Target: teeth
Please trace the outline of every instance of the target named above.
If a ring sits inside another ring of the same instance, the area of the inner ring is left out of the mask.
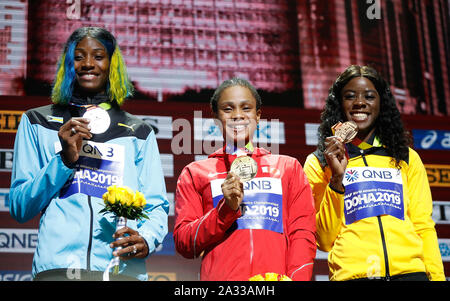
[[[93,74],[85,74],[81,76],[83,77],[81,78],[89,80],[90,79],[92,79],[96,76]]]
[[[233,129],[234,130],[240,131],[245,129],[247,126],[248,125],[230,125],[229,127]]]
[[[353,119],[358,120],[363,120],[367,118],[368,114],[364,113],[354,113],[356,114],[352,114]]]

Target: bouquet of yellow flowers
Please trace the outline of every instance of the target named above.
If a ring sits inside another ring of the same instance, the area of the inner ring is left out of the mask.
[[[276,273],[265,273],[264,276],[260,274],[253,276],[248,280],[252,281],[292,281],[292,279],[291,279],[285,275],[281,275]]]
[[[144,212],[144,208],[146,204],[146,200],[142,192],[136,191],[136,194],[131,188],[124,186],[114,186],[116,185],[107,187],[107,192],[102,195],[105,207],[99,212],[104,214],[108,213],[112,213],[115,215],[116,225],[116,232],[121,228],[125,227],[128,219],[135,220],[141,220],[148,217]],[[117,275],[119,272],[119,265],[120,261],[119,257],[113,257],[103,275],[103,280],[109,280],[109,270],[114,266],[113,274]],[[119,247],[115,250],[119,250],[123,247]]]
[[[119,217],[124,217],[132,220],[136,219],[140,220],[148,217],[143,210],[145,206],[146,202],[144,195],[137,190],[135,194],[132,189],[128,187],[118,187],[114,185],[107,188],[107,192],[103,194],[103,198],[105,206],[99,213],[105,213],[109,212],[113,213]]]

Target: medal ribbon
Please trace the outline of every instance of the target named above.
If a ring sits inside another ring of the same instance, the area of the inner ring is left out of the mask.
[[[369,142],[364,142],[359,139],[355,137],[352,141],[351,143],[359,148],[364,150],[368,149],[372,147],[381,147],[383,146],[378,136],[375,136],[373,140],[372,144],[368,143]]]
[[[90,104],[86,105],[82,105],[71,102],[69,102],[69,105],[81,108],[85,108],[87,110],[91,109],[95,107],[99,107],[105,110],[109,110],[111,108],[111,104],[107,102],[104,102],[97,105]]]
[[[254,148],[252,143],[251,141],[247,143],[244,148],[237,148],[236,146],[232,145],[226,145],[225,150],[226,153],[228,154],[240,156],[241,155],[252,153],[254,150]]]
[[[243,148],[237,148],[236,146],[232,145],[226,145],[225,148],[225,164],[227,172],[229,172],[231,166],[229,160],[229,155],[236,155],[237,157],[246,155],[250,154],[250,157],[254,151],[254,147],[251,141],[247,143],[247,145]]]

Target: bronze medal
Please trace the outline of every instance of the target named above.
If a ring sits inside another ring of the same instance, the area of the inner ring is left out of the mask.
[[[248,156],[242,156],[236,158],[231,165],[230,170],[230,172],[232,172],[239,176],[242,182],[244,182],[248,181],[252,179],[256,176],[258,168],[258,166],[255,160]]]
[[[341,141],[345,144],[350,142],[354,139],[358,132],[358,127],[356,123],[352,121],[347,121],[343,123],[340,122],[336,124],[332,127],[335,136],[341,139]]]

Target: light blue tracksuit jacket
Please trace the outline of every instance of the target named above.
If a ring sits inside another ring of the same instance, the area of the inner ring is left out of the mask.
[[[10,213],[18,222],[25,222],[41,213],[37,248],[34,255],[32,270],[33,277],[40,272],[57,269],[82,269],[90,271],[104,271],[112,257],[112,249],[108,246],[113,240],[112,236],[115,231],[115,222],[112,214],[100,214],[99,212],[104,206],[101,197],[80,193],[64,195],[63,191],[72,183],[77,168],[68,168],[63,162],[60,155],[61,145],[57,134],[61,125],[77,114],[82,115],[83,108],[55,105],[50,105],[30,110],[23,114],[17,133],[14,148],[14,157],[10,193]],[[138,231],[147,243],[150,255],[163,240],[167,232],[167,222],[169,206],[158,148],[154,132],[150,126],[141,120],[113,106],[108,112],[111,122],[109,129],[103,134],[94,135],[90,141],[123,145],[125,150],[123,173],[123,185],[142,192],[146,196],[147,204],[145,210],[150,219],[141,221],[128,221],[127,226]],[[141,280],[148,279],[144,259],[133,259],[120,262],[120,273]]]

